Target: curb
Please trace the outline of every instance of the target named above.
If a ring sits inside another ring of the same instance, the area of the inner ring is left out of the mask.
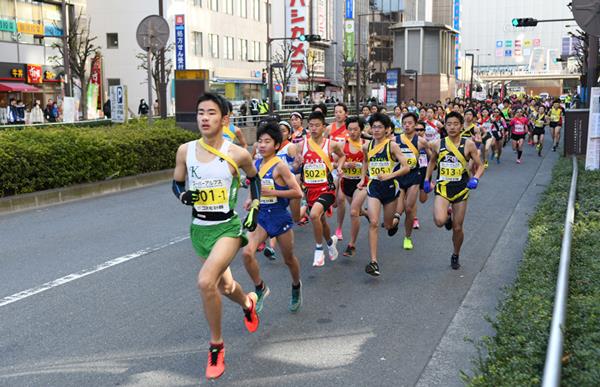
[[[464,386],[461,376],[461,371],[471,375],[474,368],[473,360],[479,355],[473,340],[478,341],[483,336],[491,336],[496,333],[485,319],[485,315],[495,319],[499,302],[507,296],[504,287],[514,283],[528,237],[528,233],[520,233],[512,231],[524,226],[528,229],[529,216],[522,216],[537,205],[551,178],[553,167],[559,157],[547,156],[543,160],[505,225],[504,229],[483,266],[476,277],[422,372],[415,386],[419,387],[434,386]]]
[[[33,209],[85,199],[149,186],[165,182],[171,180],[173,175],[173,169],[165,170],[97,182],[81,184],[72,186],[1,198],[0,201],[0,215],[8,214]]]

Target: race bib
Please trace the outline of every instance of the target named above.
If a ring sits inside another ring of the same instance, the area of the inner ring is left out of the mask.
[[[309,163],[304,165],[303,170],[304,182],[308,184],[319,184],[327,182],[327,171],[325,163],[321,162],[317,162],[315,163]]]
[[[419,157],[418,164],[419,162],[419,167],[422,168],[427,167],[428,165],[427,155],[425,154],[420,154]]]
[[[362,174],[362,163],[355,163],[354,167],[350,168],[343,168],[344,174],[344,178],[349,179],[360,179],[360,178]]]
[[[514,133],[517,134],[524,134],[525,132],[525,126],[522,124],[515,124],[514,127]]]
[[[415,155],[410,149],[406,148],[402,148],[402,151],[405,156],[407,159],[407,163],[410,168],[413,169],[417,166],[417,159],[415,156]]]
[[[229,211],[229,203],[228,190],[223,179],[206,179],[196,183],[192,189],[197,189],[199,192],[199,200],[193,204],[197,212],[225,212]]]
[[[266,178],[261,180],[261,186],[267,189],[271,190],[275,190],[275,186],[274,181],[273,179]],[[261,195],[260,203],[263,204],[273,204],[277,202],[277,197],[273,196],[265,196]]]
[[[378,174],[388,174],[392,172],[392,168],[391,163],[390,161],[370,161],[369,164],[369,174],[372,178],[376,179]]]
[[[440,167],[439,180],[444,181],[460,181],[462,177],[464,170],[463,165],[459,162],[440,162]]]

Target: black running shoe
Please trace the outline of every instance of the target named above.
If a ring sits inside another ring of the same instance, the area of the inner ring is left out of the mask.
[[[459,257],[458,255],[454,254],[452,254],[451,259],[451,267],[453,270],[457,270],[460,268]]]
[[[367,265],[365,269],[366,273],[372,276],[376,276],[375,277],[380,275],[380,272],[379,267],[377,262],[372,261]]]
[[[388,236],[394,236],[397,232],[399,228],[401,218],[400,214],[396,213],[394,216],[394,219],[397,220],[397,224],[393,227],[389,229],[388,230]]]
[[[345,256],[350,257],[354,256],[356,248],[355,247],[355,246],[349,244],[343,254]]]

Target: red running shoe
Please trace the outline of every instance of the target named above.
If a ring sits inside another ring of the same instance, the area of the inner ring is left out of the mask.
[[[206,370],[206,379],[216,379],[220,377],[225,371],[225,367],[224,356],[225,352],[223,344],[217,345],[211,345],[208,354],[208,358]]]
[[[244,322],[246,327],[250,333],[254,332],[258,329],[259,325],[259,319],[258,315],[256,311],[256,303],[258,299],[256,292],[251,292],[247,294],[247,295],[251,302],[251,306],[249,310],[244,310]]]

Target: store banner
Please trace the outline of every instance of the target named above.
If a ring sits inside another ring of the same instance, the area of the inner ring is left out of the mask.
[[[54,25],[46,25],[44,26],[45,36],[48,37],[62,37],[63,33],[62,29]]]
[[[17,26],[15,21],[13,20],[0,19],[0,31],[11,32],[17,32]]]
[[[355,25],[354,20],[345,20],[344,25],[344,55],[345,61],[350,63],[354,63],[356,59],[355,48]]]
[[[17,22],[18,32],[23,33],[21,34],[38,35],[44,35],[44,26],[41,24],[33,23],[21,22]]]
[[[309,43],[296,40],[302,35],[309,34],[308,25],[308,11],[307,2],[295,0],[286,0],[285,6],[285,15],[286,37],[293,39],[291,42],[291,60],[292,74],[296,75],[302,79],[306,79],[305,57],[306,59]]]
[[[28,64],[27,67],[27,83],[32,84],[41,84],[43,81],[42,65]]]
[[[98,118],[98,112],[101,108],[101,98],[102,60],[101,55],[96,55],[92,60],[87,92],[87,119],[93,119]]]
[[[175,38],[176,60],[176,70],[186,70],[185,42],[185,15],[175,15]]]

